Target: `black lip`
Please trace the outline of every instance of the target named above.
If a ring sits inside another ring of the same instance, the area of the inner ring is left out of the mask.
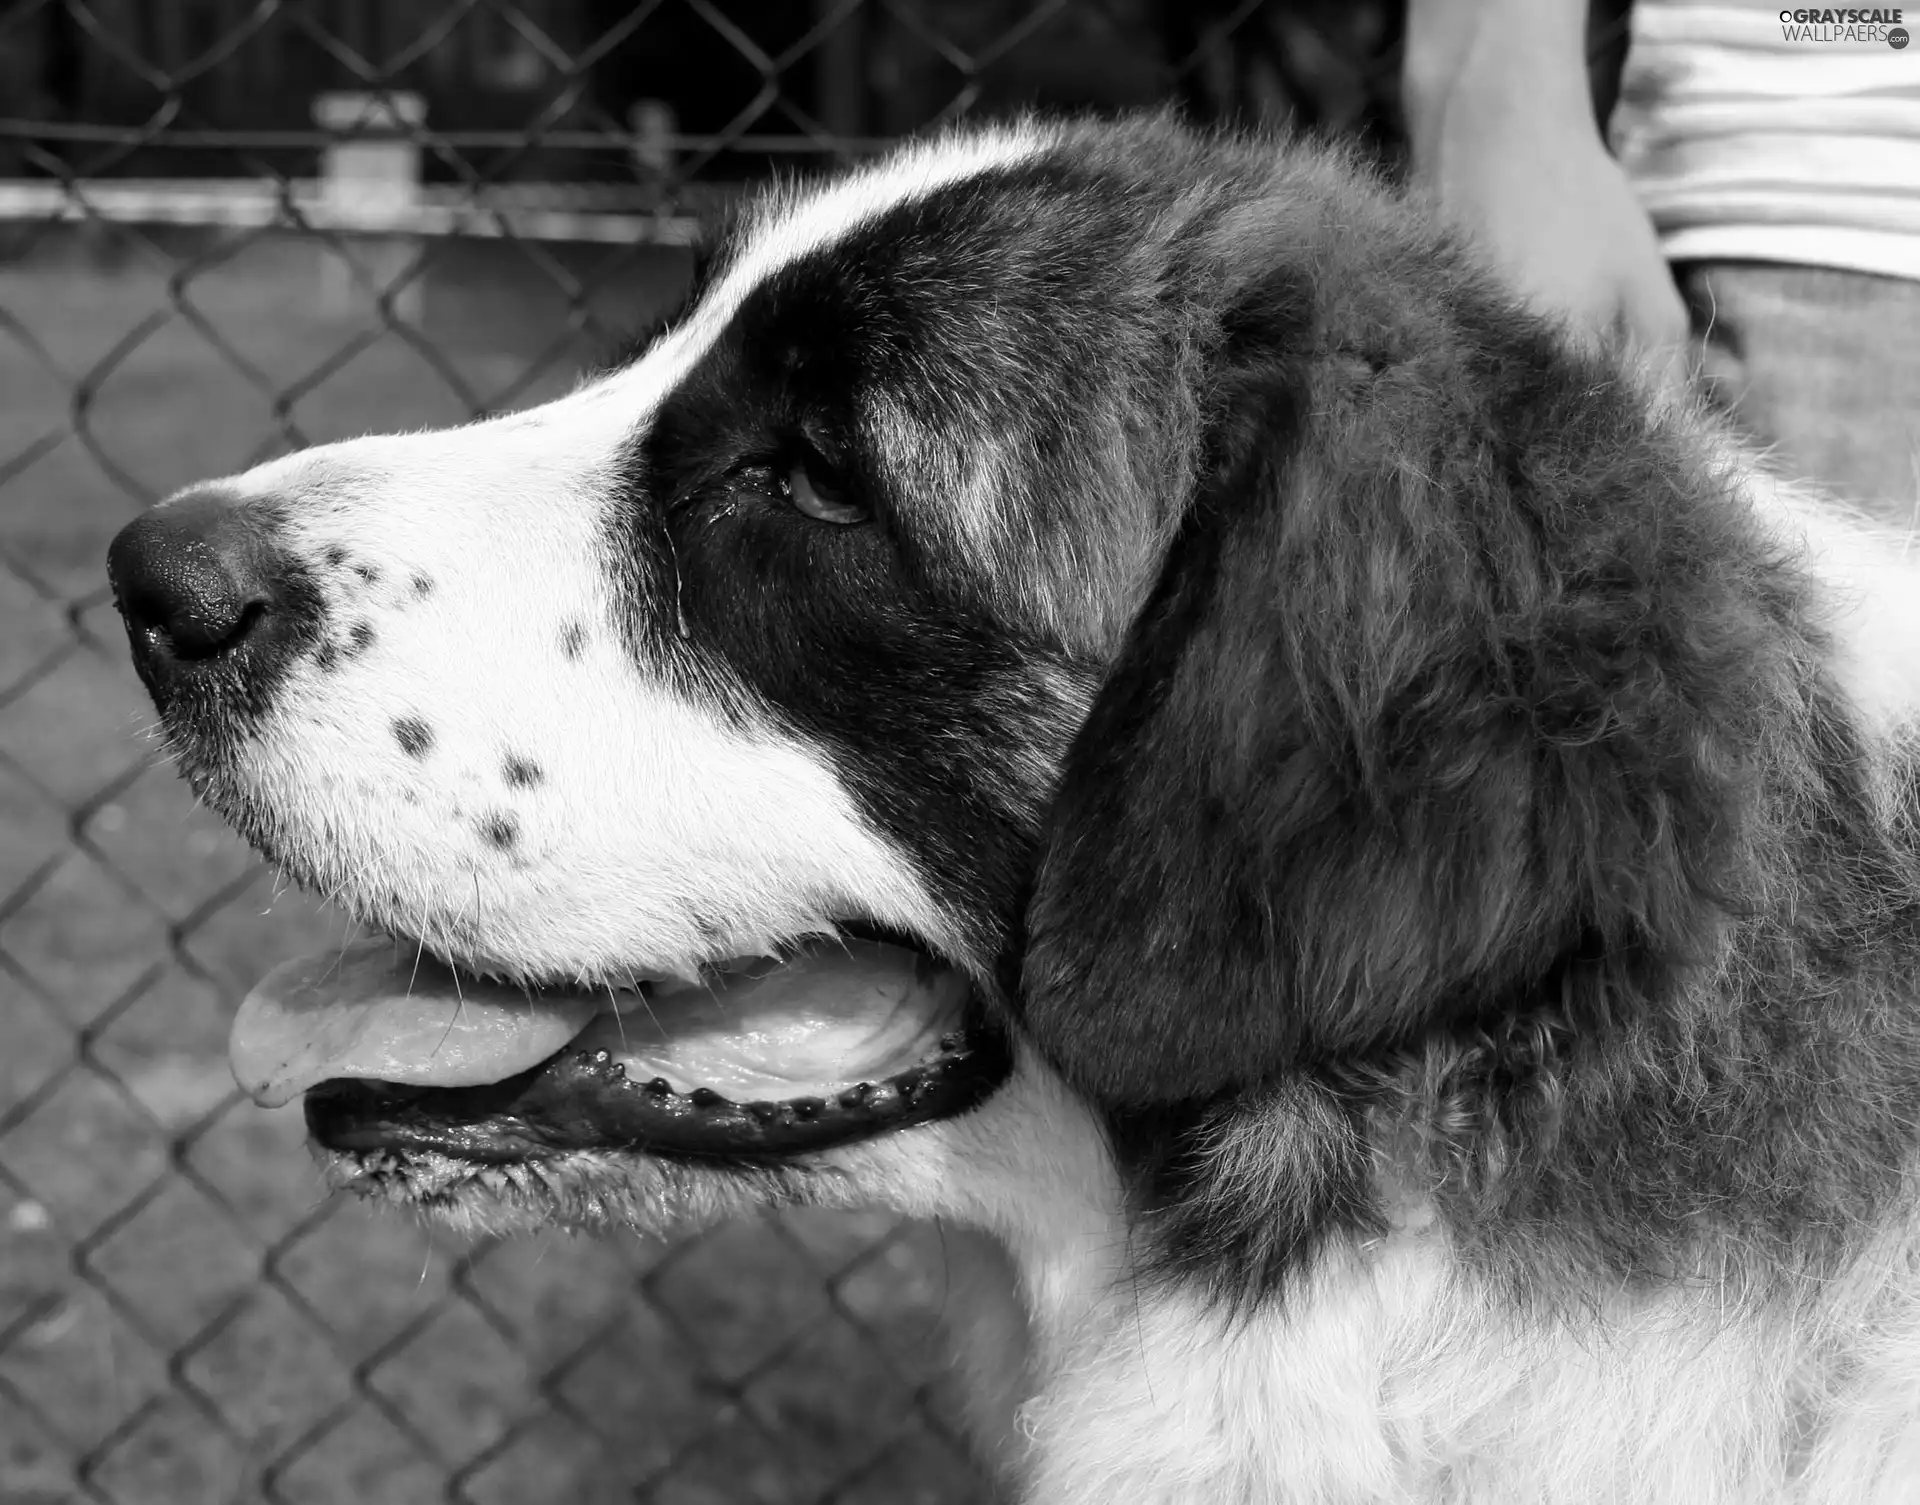
[[[663,1080],[635,1083],[607,1053],[564,1050],[541,1065],[495,1084],[460,1088],[408,1087],[349,1079],[325,1081],[306,1093],[305,1113],[309,1134],[322,1147],[339,1152],[435,1152],[479,1164],[504,1164],[586,1150],[623,1150],[661,1156],[710,1159],[773,1159],[832,1148],[967,1111],[983,1100],[1009,1076],[1012,1063],[1007,1037],[996,1029],[977,1026],[943,1037],[939,1054],[902,1073],[847,1088],[834,1096],[738,1104],[704,1087],[678,1094]]]

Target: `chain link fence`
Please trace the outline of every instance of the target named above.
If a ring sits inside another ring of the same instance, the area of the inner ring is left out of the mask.
[[[160,764],[103,576],[106,542],[133,513],[183,483],[357,431],[453,422],[563,392],[581,366],[672,300],[700,225],[759,177],[829,168],[956,115],[1024,107],[1121,108],[1180,98],[1193,114],[1361,132],[1391,151],[1397,16],[1387,4],[1156,0],[1027,4],[878,0],[0,0],[0,1500],[117,1502],[957,1502],[991,1497],[956,1440],[938,1329],[950,1231],[871,1218],[782,1215],[664,1246],[635,1240],[462,1242],[325,1197],[304,1153],[298,1110],[265,1114],[240,1098],[225,1069],[225,1027],[240,993],[275,961],[342,936],[339,920],[277,882]]]

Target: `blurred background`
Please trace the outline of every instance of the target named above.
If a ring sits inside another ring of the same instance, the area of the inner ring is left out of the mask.
[[[441,424],[543,400],[673,301],[701,227],[760,179],[827,171],[950,118],[1032,107],[1114,110],[1176,99],[1195,117],[1351,133],[1394,160],[1397,7],[1382,0],[1053,0],[0,0],[0,1502],[139,1502],[957,1502],[989,1498],[955,1440],[939,1338],[944,1232],[875,1217],[771,1216],[681,1242],[461,1241],[324,1197],[294,1109],[267,1114],[241,1099],[225,1066],[226,1026],[241,993],[274,962],[343,935],[340,919],[276,882],[159,761],[103,574],[106,542],[135,512],[185,483],[359,431]],[[1601,76],[1619,30],[1597,29]]]

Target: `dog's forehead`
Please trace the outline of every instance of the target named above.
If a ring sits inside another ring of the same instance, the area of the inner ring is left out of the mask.
[[[976,180],[1039,158],[1051,145],[1046,132],[1035,125],[1014,125],[974,135],[935,138],[894,153],[885,160],[817,187],[768,193],[742,217],[713,259],[717,270],[684,321],[648,353],[694,357],[718,339],[751,296],[789,270],[860,237],[865,231],[955,184]]]
[[[769,193],[745,213],[713,255],[684,311],[648,342],[641,356],[587,384],[565,406],[626,414],[629,441],[642,441],[663,405],[694,390],[741,401],[738,389],[716,395],[714,377],[738,373],[738,355],[771,356],[786,365],[805,363],[816,378],[828,361],[838,361],[842,380],[814,385],[813,397],[860,404],[866,425],[897,439],[896,419],[908,408],[953,395],[895,383],[882,390],[879,343],[860,334],[872,332],[875,285],[883,280],[900,289],[903,259],[919,260],[918,298],[896,299],[890,311],[899,320],[913,303],[924,316],[911,331],[894,326],[883,341],[897,352],[924,355],[937,330],[956,331],[981,312],[954,301],[954,273],[962,260],[977,260],[984,246],[966,228],[969,207],[976,219],[1013,172],[1039,164],[1056,144],[1038,124],[1023,124],[981,134],[934,139],[897,152],[882,162],[815,188]]]
[[[988,176],[1038,159],[1051,145],[1046,132],[1034,125],[1019,125],[988,132],[979,136],[941,138],[903,151],[881,163],[816,190],[764,199],[759,212],[748,217],[707,303],[712,315],[728,316],[751,290],[782,269],[853,237],[888,216],[922,202],[947,187]]]

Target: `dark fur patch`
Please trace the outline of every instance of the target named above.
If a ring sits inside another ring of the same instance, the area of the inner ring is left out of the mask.
[[[510,788],[529,788],[538,785],[544,778],[543,771],[535,762],[517,755],[508,755],[503,762],[503,777]]]
[[[392,729],[396,741],[403,752],[413,759],[424,759],[433,746],[434,736],[431,726],[419,717],[407,716],[394,719]]]
[[[330,545],[324,552],[323,557],[327,565],[336,568],[345,564],[348,558],[348,551],[341,545]]]
[[[586,629],[582,623],[570,622],[563,626],[559,640],[562,656],[569,661],[576,661],[583,652],[587,639]]]
[[[483,817],[479,822],[480,834],[488,844],[502,851],[512,850],[518,839],[518,819],[510,813],[498,812]]]
[[[422,572],[415,572],[410,579],[410,586],[413,593],[416,597],[424,598],[432,593],[435,588],[435,583],[432,577]]]
[[[375,629],[369,622],[361,621],[355,623],[349,631],[347,652],[350,656],[357,657],[371,647],[376,637]]]

